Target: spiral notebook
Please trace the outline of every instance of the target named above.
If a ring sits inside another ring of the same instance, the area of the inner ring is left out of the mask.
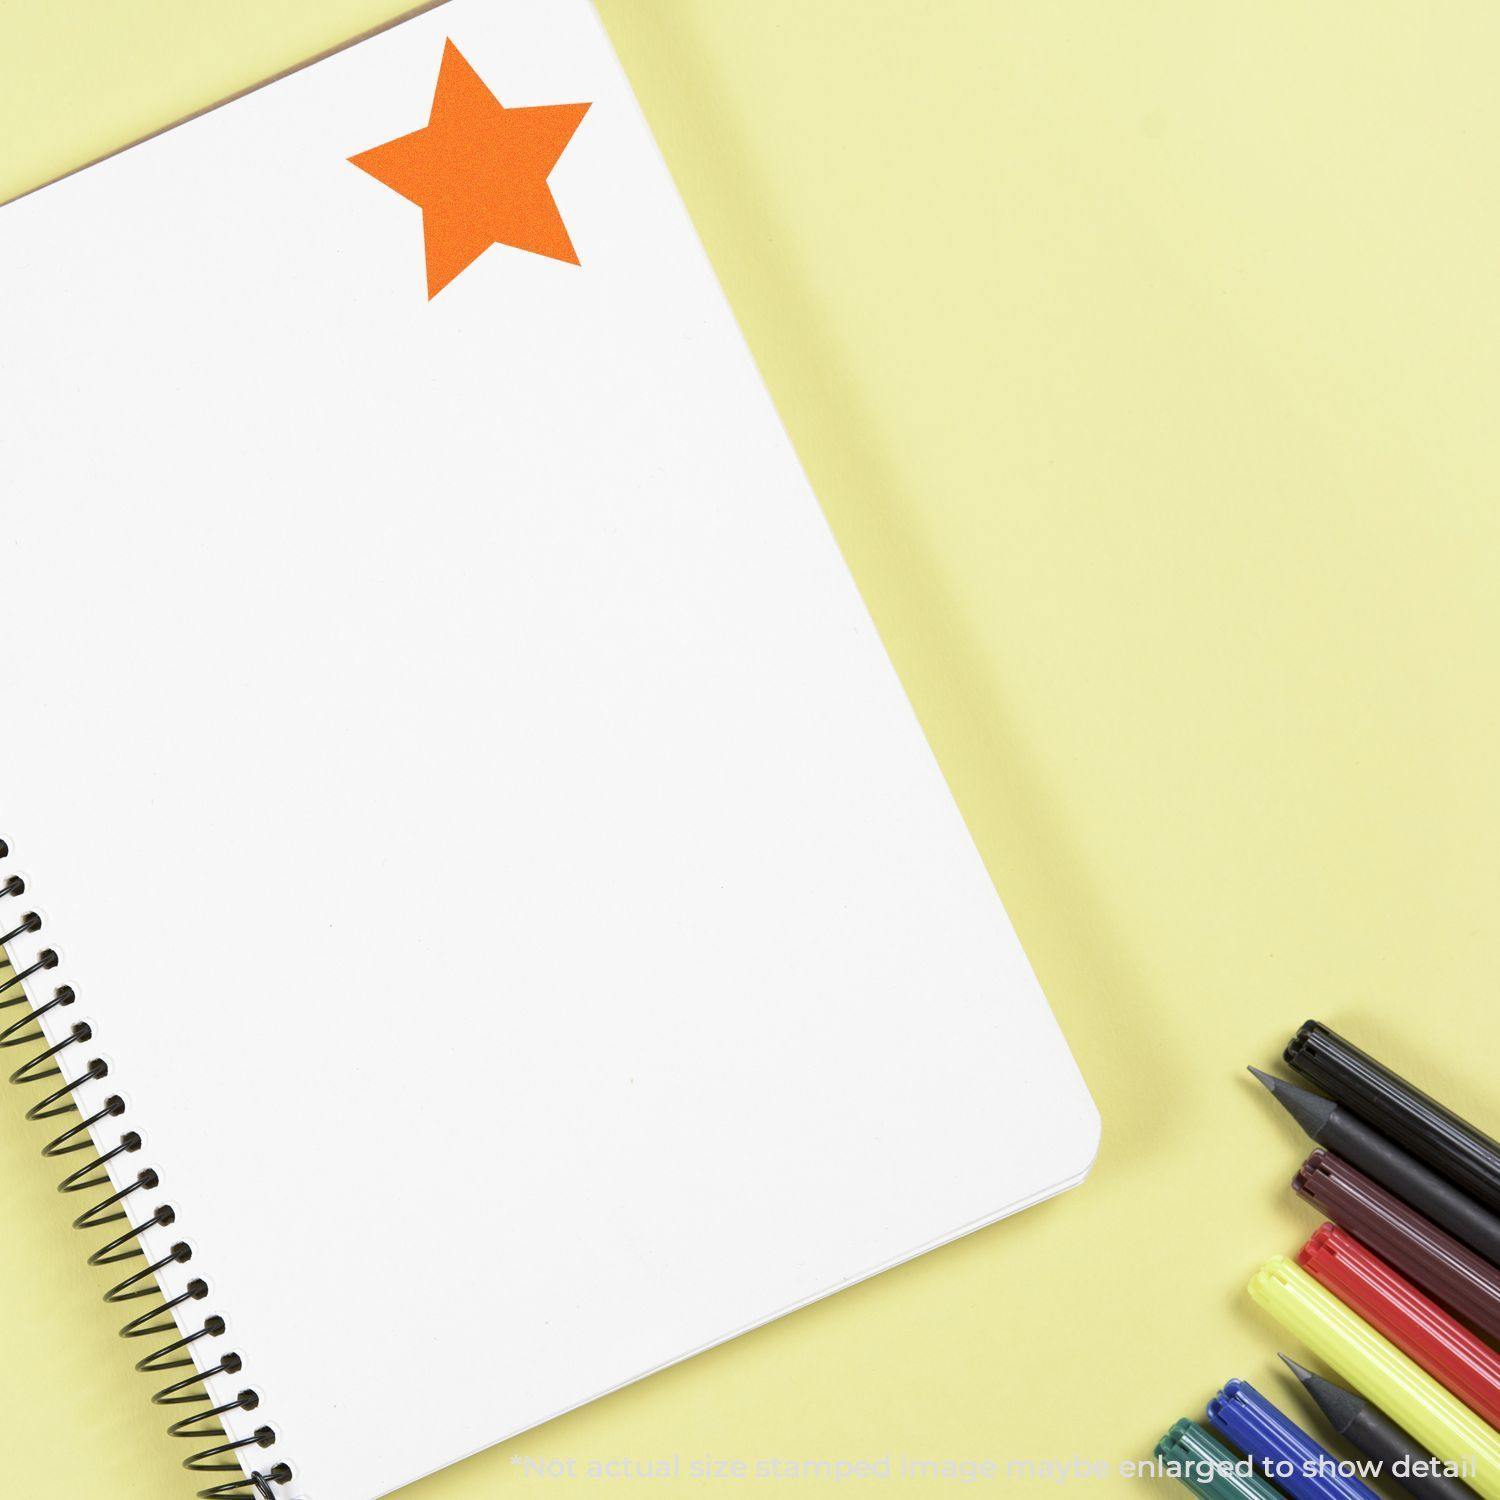
[[[207,1492],[288,1500],[371,1500],[548,1418],[1078,1182],[1096,1150],[1096,1113],[767,396],[598,20],[584,0],[452,0],[0,209],[0,419],[8,700],[30,729],[6,745],[0,909],[12,962],[0,1016],[28,1103],[83,1209],[88,1250],[189,1436],[189,1463]]]

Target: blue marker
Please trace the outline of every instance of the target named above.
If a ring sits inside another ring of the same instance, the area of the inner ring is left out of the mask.
[[[1214,1428],[1255,1463],[1256,1469],[1295,1500],[1379,1500],[1371,1488],[1349,1473],[1340,1471],[1338,1460],[1245,1381],[1231,1380],[1208,1404],[1208,1415]]]

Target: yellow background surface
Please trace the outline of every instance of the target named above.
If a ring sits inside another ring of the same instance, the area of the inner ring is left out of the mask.
[[[956,1491],[961,1479],[694,1479],[693,1460],[893,1460],[998,1461],[986,1491],[1036,1489],[1009,1461],[1134,1458],[1231,1375],[1292,1401],[1273,1364],[1279,1338],[1242,1292],[1260,1258],[1293,1249],[1316,1221],[1286,1188],[1305,1144],[1240,1070],[1269,1062],[1306,1014],[1343,1028],[1495,1132],[1500,1006],[1500,786],[1495,757],[1500,657],[1500,90],[1500,10],[1489,4],[1160,0],[1052,5],[972,0],[604,0],[605,18],[852,566],[1103,1112],[1104,1150],[1087,1186],[418,1484],[412,1500],[601,1489],[590,1460],[680,1460],[679,1478],[614,1482],[660,1494]],[[375,24],[401,7],[386,0],[0,0],[0,198]],[[191,1493],[68,1219],[14,1098],[0,1113],[0,1493],[22,1497],[159,1500]],[[322,1121],[311,1105],[308,1137],[332,1158],[358,1146],[359,1121]],[[171,963],[170,932],[143,933],[140,962]],[[523,1457],[576,1465],[576,1479],[527,1477]],[[299,1227],[268,1236],[293,1276]],[[47,733],[11,701],[10,733]]]

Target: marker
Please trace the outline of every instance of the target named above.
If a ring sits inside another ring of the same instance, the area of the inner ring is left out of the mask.
[[[1156,1444],[1154,1453],[1163,1463],[1175,1466],[1170,1474],[1202,1500],[1282,1500],[1275,1488],[1243,1467],[1235,1455],[1198,1424],[1185,1418],[1178,1421]]]
[[[1314,1233],[1297,1257],[1300,1264],[1319,1282],[1494,1427],[1500,1428],[1500,1356],[1435,1304],[1395,1270],[1337,1226],[1326,1222]]]
[[[1460,1481],[1427,1467],[1439,1463],[1364,1398],[1317,1376],[1283,1354],[1279,1356],[1292,1371],[1338,1435],[1381,1467],[1378,1474],[1423,1500],[1473,1500],[1473,1491]]]
[[[1237,1379],[1229,1381],[1207,1404],[1210,1422],[1227,1440],[1254,1461],[1259,1472],[1295,1500],[1378,1500],[1373,1491],[1356,1477],[1339,1471],[1339,1461],[1248,1383]]]
[[[1487,1500],[1500,1500],[1500,1434],[1458,1401],[1435,1380],[1291,1261],[1279,1255],[1266,1263],[1249,1284],[1251,1296],[1340,1375],[1433,1454],[1456,1467],[1472,1466],[1466,1482]]]
[[[1500,1217],[1338,1103],[1253,1067],[1248,1069],[1314,1141],[1339,1155],[1419,1212],[1495,1264],[1500,1265]]]
[[[1317,1020],[1308,1020],[1289,1043],[1284,1054],[1287,1063],[1343,1105],[1493,1211],[1500,1212],[1500,1144]]]
[[[1311,1154],[1293,1181],[1294,1190],[1416,1284],[1441,1305],[1492,1338],[1500,1338],[1500,1271],[1340,1158],[1320,1149]]]

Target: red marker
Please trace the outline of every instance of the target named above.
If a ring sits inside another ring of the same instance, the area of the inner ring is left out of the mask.
[[[1314,1233],[1298,1255],[1299,1262],[1311,1275],[1491,1425],[1500,1427],[1500,1356],[1456,1321],[1396,1271],[1335,1224],[1325,1223]]]

